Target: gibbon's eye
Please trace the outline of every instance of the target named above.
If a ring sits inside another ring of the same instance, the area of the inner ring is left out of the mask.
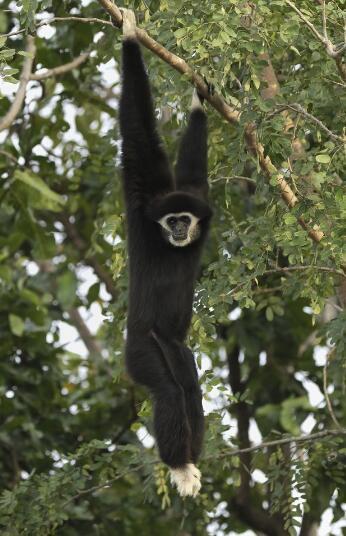
[[[167,224],[170,226],[172,226],[176,224],[177,222],[177,218],[173,216],[171,218],[170,216],[167,220]]]
[[[178,219],[181,219],[179,220],[186,224],[190,224],[191,222],[191,218],[189,216],[185,215],[183,216],[182,216]]]

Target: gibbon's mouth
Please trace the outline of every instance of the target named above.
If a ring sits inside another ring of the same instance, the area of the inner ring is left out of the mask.
[[[185,233],[183,234],[174,234],[172,235],[174,240],[177,241],[183,241],[187,239],[187,234]]]

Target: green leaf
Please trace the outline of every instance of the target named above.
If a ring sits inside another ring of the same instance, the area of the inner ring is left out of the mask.
[[[18,316],[14,314],[9,314],[9,320],[10,328],[13,334],[19,337],[21,337],[24,331],[24,321]]]
[[[33,58],[35,56],[31,53],[23,50],[19,51],[18,50],[17,54],[22,56],[27,57]]]
[[[29,172],[25,171],[15,170],[14,178],[24,183],[30,187],[40,192],[43,197],[58,205],[63,205],[65,202],[63,197],[51,190],[39,176]]]
[[[317,155],[316,156],[316,161],[323,164],[326,164],[330,163],[331,159],[329,155],[327,154],[319,154]]]
[[[274,315],[274,313],[272,307],[267,307],[265,313],[266,317],[269,322],[273,321]]]
[[[65,271],[62,275],[58,277],[57,281],[58,287],[57,293],[57,297],[63,308],[67,309],[72,306],[74,302],[76,297],[77,285],[77,281],[76,277],[74,273],[70,271]]]

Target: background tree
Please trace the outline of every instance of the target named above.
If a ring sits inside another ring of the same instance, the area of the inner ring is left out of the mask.
[[[168,151],[173,154],[194,84],[205,93],[204,75],[215,87],[215,94],[208,97],[210,179],[215,218],[198,285],[190,340],[200,367],[208,426],[202,466],[203,489],[198,499],[182,501],[168,485],[166,472],[150,445],[150,400],[126,378],[122,358],[127,299],[124,210],[120,189],[118,111],[121,13],[110,0],[90,1],[64,0],[4,1],[0,19],[0,71],[4,93],[0,103],[0,172],[1,176],[0,247],[0,478],[3,491],[0,501],[0,527],[3,535],[214,534],[255,533],[314,535],[327,508],[337,523],[328,533],[341,534],[346,503],[345,396],[346,287],[345,232],[345,37],[343,1],[260,1],[137,1],[126,7],[135,8],[140,28],[138,37],[150,51],[145,54]]]

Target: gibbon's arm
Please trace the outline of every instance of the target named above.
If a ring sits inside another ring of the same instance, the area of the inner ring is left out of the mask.
[[[205,198],[208,192],[207,171],[207,118],[196,90],[194,90],[191,105],[190,115],[188,125],[184,134],[181,140],[176,167],[176,179],[178,189],[190,191],[199,191]]]
[[[120,127],[123,143],[122,148],[125,177],[125,190],[138,192],[143,191],[149,194],[157,193],[166,191],[171,187],[172,179],[167,158],[157,131],[155,118],[149,82],[143,61],[140,48],[135,32],[136,25],[133,11],[123,9],[123,16],[122,80],[122,90],[120,104]]]

